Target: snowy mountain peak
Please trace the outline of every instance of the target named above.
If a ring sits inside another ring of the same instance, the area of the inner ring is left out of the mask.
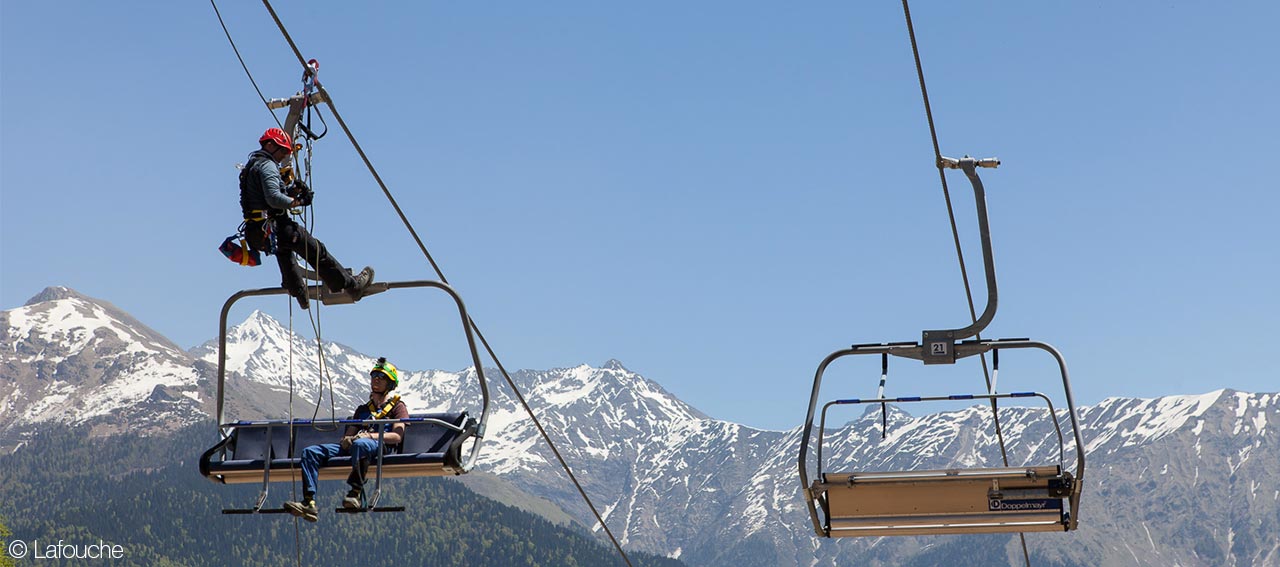
[[[237,341],[269,339],[280,345],[287,345],[291,339],[289,330],[275,319],[259,310],[255,310],[242,322],[233,326],[227,330],[228,342]]]
[[[621,362],[615,359],[610,359],[601,366],[602,369],[623,371],[626,372],[631,372],[625,368]]]
[[[125,344],[129,352],[146,352],[171,356],[181,355],[181,350],[169,340],[110,303],[88,297],[66,287],[49,287],[29,300],[23,307],[4,311],[6,332],[5,340],[29,345],[57,345],[53,351],[42,348],[18,360],[28,363],[48,358],[55,363],[70,355],[76,354],[87,348]]]
[[[49,287],[22,307],[0,312],[0,366],[11,370],[0,384],[0,430],[25,430],[40,422],[55,421],[79,424],[92,421],[99,430],[150,430],[201,419],[204,400],[198,390],[199,377],[188,356],[173,343],[109,303],[91,298],[64,287]]]
[[[60,286],[52,286],[46,288],[34,296],[25,303],[24,307],[34,305],[40,303],[65,299],[79,299],[87,301],[92,301],[92,299],[79,293],[72,289]]]

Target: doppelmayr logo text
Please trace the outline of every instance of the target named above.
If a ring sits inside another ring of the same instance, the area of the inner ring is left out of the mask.
[[[126,556],[122,545],[106,543],[100,540],[95,544],[74,544],[59,540],[55,543],[42,543],[39,539],[28,542],[21,540],[12,540],[5,545],[5,551],[8,556],[14,559],[24,559],[28,558],[36,560],[47,559],[120,559]]]

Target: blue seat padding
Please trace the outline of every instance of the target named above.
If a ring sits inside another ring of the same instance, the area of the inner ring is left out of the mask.
[[[232,432],[230,457],[219,461],[211,460],[217,446],[202,457],[201,470],[205,476],[219,482],[261,482],[265,461],[270,456],[271,480],[290,481],[300,466],[300,455],[305,448],[312,445],[339,442],[346,429],[346,424],[321,423],[317,426],[306,422],[295,422],[293,429],[293,444],[289,443],[289,427],[287,423],[238,427]],[[433,423],[411,422],[406,425],[404,439],[398,451],[383,454],[383,476],[422,476],[438,474],[453,474],[450,468],[458,466],[460,445],[459,432]],[[329,459],[321,468],[321,478],[345,477],[351,466],[351,459],[348,455]],[[445,414],[411,414],[410,418],[427,418],[439,420],[466,428],[470,421],[466,412]]]

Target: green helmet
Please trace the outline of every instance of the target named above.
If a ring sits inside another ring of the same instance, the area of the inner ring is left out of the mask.
[[[392,364],[387,361],[385,357],[379,357],[370,372],[370,377],[375,376],[380,374],[386,377],[390,383],[390,389],[395,389],[398,385],[399,381],[397,368]]]

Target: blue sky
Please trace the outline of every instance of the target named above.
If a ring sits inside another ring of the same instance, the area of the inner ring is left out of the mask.
[[[801,424],[815,367],[827,353],[852,343],[917,340],[921,329],[960,327],[968,315],[901,10],[898,2],[396,3],[279,2],[277,9],[306,56],[321,60],[321,76],[339,109],[508,368],[552,368],[618,359],[714,417],[780,430]],[[1052,343],[1065,353],[1081,404],[1112,396],[1156,396],[1217,390],[1277,391],[1273,330],[1280,314],[1276,163],[1278,3],[1265,1],[1200,4],[1145,1],[1126,3],[980,2],[961,11],[918,2],[913,13],[944,155],[1000,156],[1005,165],[985,173],[1001,291],[1000,311],[985,337],[1030,337]],[[187,348],[216,337],[218,310],[230,293],[279,283],[274,265],[244,269],[222,259],[214,247],[239,224],[235,169],[271,121],[239,66],[208,3],[3,2],[0,13],[0,307],[14,308],[48,285],[64,285],[114,303]],[[382,280],[430,279],[432,272],[332,119],[330,135],[314,147],[315,233],[350,267],[373,264]],[[414,368],[459,369],[467,364],[456,323],[439,297],[403,291],[320,312],[323,335]],[[219,4],[248,65],[269,98],[298,90],[298,66],[264,8],[254,1]],[[981,390],[981,372],[972,360],[944,369],[897,361],[890,394],[940,394]],[[975,286],[982,285],[971,193],[961,174],[949,177]],[[869,359],[833,368],[827,394],[872,395],[879,370]],[[1011,389],[1054,389],[1051,366],[1007,357],[1000,380]],[[258,307],[287,323],[288,303],[279,298],[238,307],[234,318]],[[295,309],[294,328],[310,326]]]

